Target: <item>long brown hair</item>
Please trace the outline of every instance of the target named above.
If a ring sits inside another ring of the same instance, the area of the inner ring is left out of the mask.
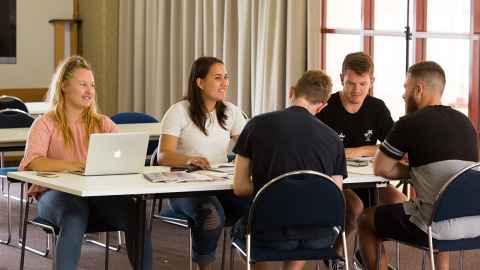
[[[55,119],[62,133],[65,144],[66,147],[73,143],[73,138],[71,130],[69,126],[65,112],[65,97],[62,88],[62,84],[66,81],[72,78],[73,72],[77,69],[86,69],[92,71],[91,67],[83,57],[79,56],[70,56],[60,63],[56,71],[53,76],[49,89],[47,97],[47,101],[51,103],[53,109],[51,113]],[[99,131],[102,125],[102,120],[97,111],[96,99],[96,95],[91,105],[83,111],[82,118],[85,128],[87,140],[92,133]]]
[[[207,75],[212,65],[217,64],[225,64],[220,59],[213,57],[199,57],[192,65],[188,85],[188,92],[185,98],[190,103],[189,110],[190,117],[195,125],[206,135],[208,135],[205,125],[207,118],[207,109],[203,99],[201,90],[197,84],[197,79],[199,78],[204,79]],[[223,101],[217,101],[215,106],[217,119],[221,127],[226,130],[226,124],[227,116],[225,112],[227,107]]]

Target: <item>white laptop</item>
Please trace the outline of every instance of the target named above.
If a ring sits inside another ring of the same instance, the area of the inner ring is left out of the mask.
[[[148,133],[102,133],[98,134],[92,134],[90,137],[86,164],[84,172],[72,172],[86,176],[99,175],[128,174],[141,173],[145,165],[145,162],[149,137]]]

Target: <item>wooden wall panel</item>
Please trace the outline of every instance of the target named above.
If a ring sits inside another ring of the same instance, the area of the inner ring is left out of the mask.
[[[0,96],[3,95],[15,96],[20,98],[21,99],[26,102],[33,102],[44,101],[44,100],[46,96],[47,88],[31,88],[25,89],[21,88],[9,89],[1,89],[0,87]]]

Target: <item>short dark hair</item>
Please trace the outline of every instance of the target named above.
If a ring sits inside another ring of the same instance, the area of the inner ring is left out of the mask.
[[[445,73],[442,67],[437,63],[433,61],[423,61],[413,65],[408,69],[408,73],[413,79],[418,80],[422,80],[431,85],[432,87],[434,84],[436,79],[440,81],[441,85],[438,86],[443,93],[443,91],[446,82],[446,78]]]
[[[295,97],[303,97],[307,99],[310,103],[315,104],[322,102],[326,102],[330,96],[332,88],[332,83],[330,77],[324,72],[320,70],[311,70],[304,73],[293,88],[294,88]]]
[[[354,52],[356,53],[351,53],[347,55],[344,59],[342,66],[342,74],[345,74],[347,70],[351,70],[355,72],[357,75],[361,75],[367,73],[367,72],[371,75],[373,75],[374,69],[374,65],[372,60],[370,56],[362,52]]]

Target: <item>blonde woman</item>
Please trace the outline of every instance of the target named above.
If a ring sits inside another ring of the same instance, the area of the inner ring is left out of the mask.
[[[98,113],[95,100],[96,94],[94,78],[90,65],[81,56],[71,56],[61,63],[53,77],[48,96],[52,105],[51,111],[36,119],[31,128],[26,144],[25,155],[20,164],[20,170],[47,171],[55,172],[66,171],[75,171],[84,169],[86,159],[89,136],[93,133],[108,133],[117,131],[115,124],[106,116]],[[130,259],[133,259],[132,238],[136,235],[132,228],[134,217],[134,206],[132,200],[125,198],[104,197],[96,198],[83,198],[54,190],[50,190],[34,185],[28,191],[29,195],[35,197],[38,201],[38,215],[54,224],[60,228],[56,249],[55,264],[57,269],[77,269],[84,234],[89,224],[98,222],[119,230],[125,231],[127,240],[127,247]],[[152,252],[150,235],[147,235],[145,243],[144,269],[152,269]]]

